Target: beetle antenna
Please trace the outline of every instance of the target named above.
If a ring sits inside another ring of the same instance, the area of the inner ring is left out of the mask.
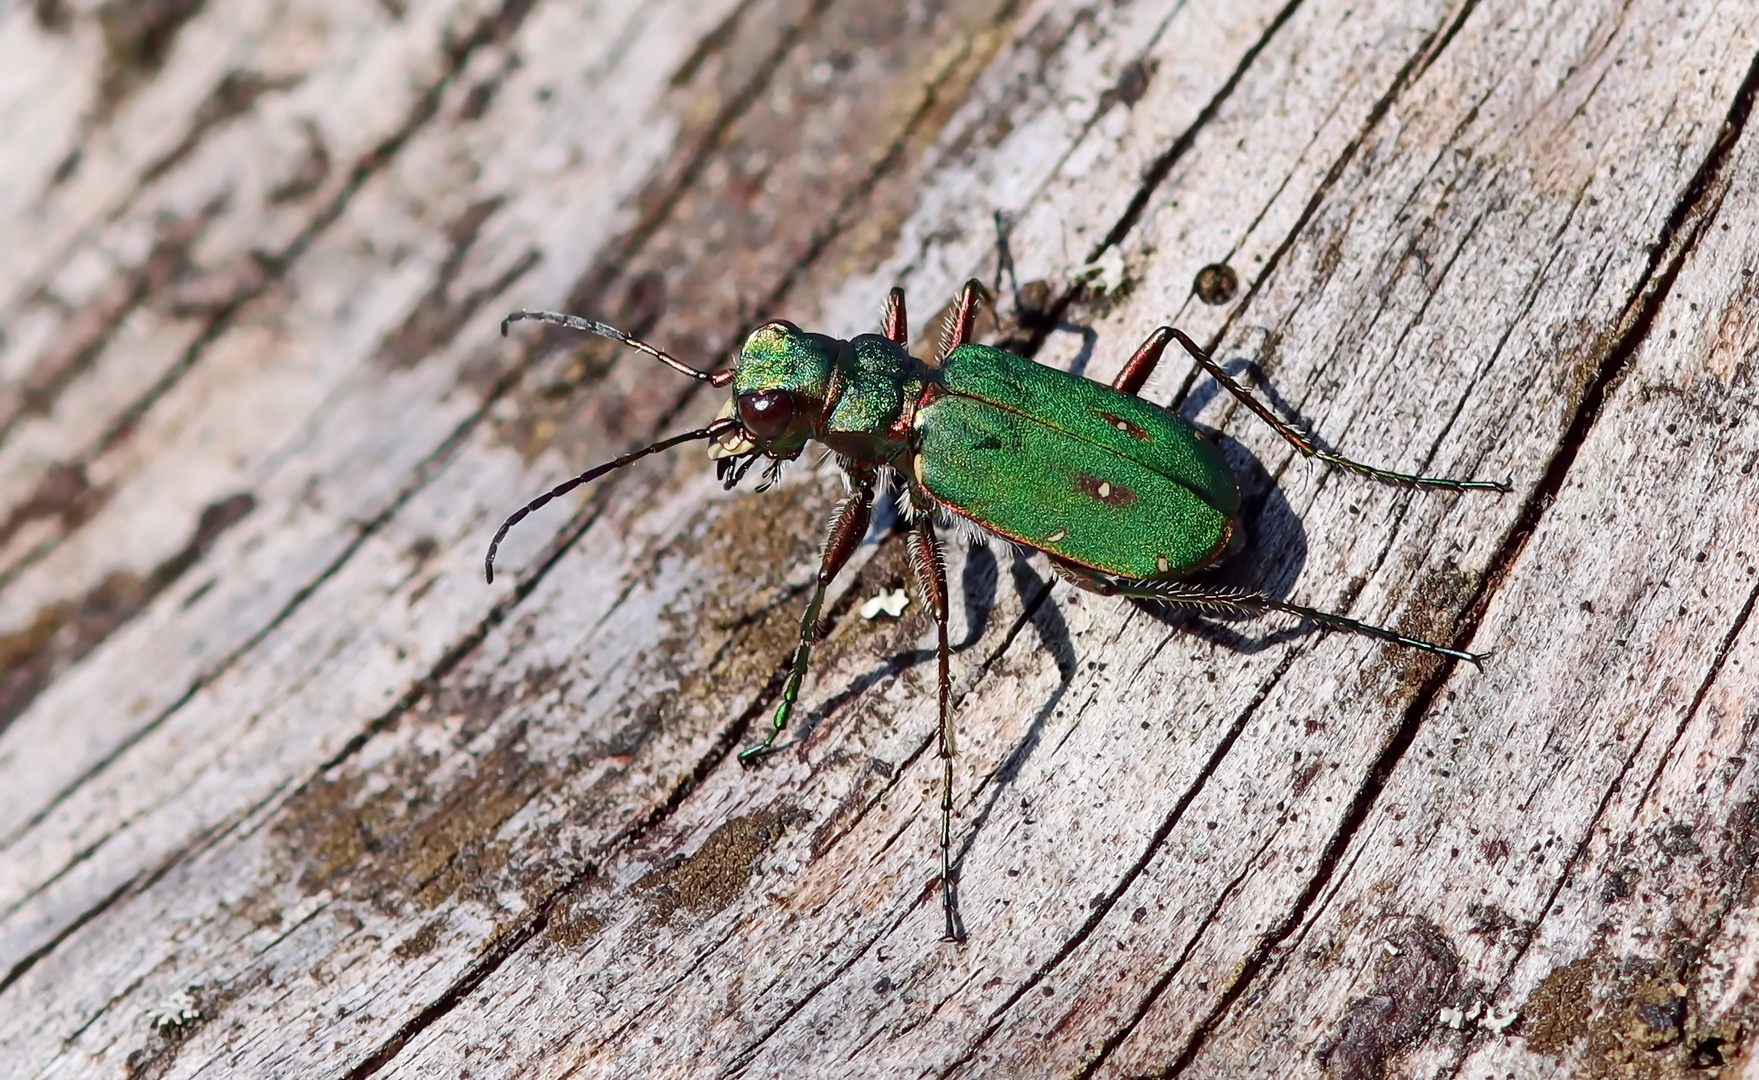
[[[494,562],[499,546],[511,529],[531,513],[541,508],[551,501],[607,473],[631,464],[641,458],[689,441],[717,439],[739,425],[734,419],[717,420],[707,427],[667,438],[594,467],[538,496],[507,518],[497,531],[489,546],[485,559],[485,577],[490,584],[494,581]]]
[[[734,374],[733,368],[714,372],[703,372],[688,365],[667,353],[608,324],[577,316],[551,311],[538,311],[521,309],[508,314],[501,322],[501,335],[507,336],[511,322],[527,320],[546,322],[620,341],[626,345],[653,357],[677,372],[718,387],[724,386],[731,382]]]

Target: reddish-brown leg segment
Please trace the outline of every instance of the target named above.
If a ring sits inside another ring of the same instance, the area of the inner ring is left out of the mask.
[[[907,347],[908,332],[905,293],[902,288],[894,287],[890,291],[883,313],[882,322],[882,335],[889,340],[901,347]]]
[[[1162,327],[1152,332],[1129,359],[1112,384],[1114,390],[1130,396],[1136,396],[1156,368],[1172,338],[1173,332],[1170,328]]]
[[[969,279],[961,289],[956,309],[950,317],[949,324],[940,352],[940,359],[945,359],[954,349],[970,340],[975,317],[984,299],[983,285],[975,279]]]
[[[942,768],[941,826],[940,831],[942,899],[946,923],[945,940],[960,940],[955,914],[950,839],[952,809],[953,759],[956,749],[951,713],[950,650],[948,640],[948,608],[945,564],[935,535],[930,512],[919,513],[908,537],[909,553],[916,580],[925,605],[934,618],[937,635],[938,689],[938,721],[937,752]]]

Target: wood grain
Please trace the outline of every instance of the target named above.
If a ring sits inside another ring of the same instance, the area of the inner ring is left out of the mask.
[[[1759,1016],[1759,623],[1759,187],[1759,11],[1737,1],[1289,0],[1279,3],[433,0],[284,4],[255,0],[41,0],[0,10],[0,1071],[9,1076],[1749,1076]],[[1169,361],[1144,392],[1214,431],[1246,488],[1250,544],[1224,578],[1493,656],[1479,669],[1281,620],[1197,618],[1077,593],[1010,548],[951,548],[962,944],[938,941],[932,632],[921,617],[862,619],[859,602],[907,580],[903,537],[881,523],[838,584],[795,727],[762,768],[736,764],[774,705],[839,477],[810,458],[772,492],[722,492],[696,451],[645,461],[521,525],[492,588],[478,576],[487,536],[521,500],[587,465],[712,416],[720,401],[612,343],[496,323],[511,307],[561,307],[609,320],[705,367],[722,361],[756,320],[776,316],[842,335],[871,330],[887,287],[907,287],[919,349],[961,280],[997,280],[997,212],[1013,262],[984,335],[1104,381],[1154,325],[1178,324],[1342,453],[1399,469],[1513,479],[1510,495],[1412,493],[1310,465],[1185,363]],[[1213,263],[1236,272],[1234,295],[1198,297],[1193,283]]]

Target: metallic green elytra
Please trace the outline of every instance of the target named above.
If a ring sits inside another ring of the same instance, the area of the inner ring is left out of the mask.
[[[1142,400],[990,347],[965,343],[947,355],[940,382],[916,413],[912,478],[941,505],[995,533],[1093,571],[1128,578],[1148,579],[1184,576],[1217,560],[1229,547],[1241,499],[1235,480],[1216,448],[1182,417]]]
[[[936,536],[937,522],[954,514],[997,536],[1045,553],[1057,574],[1086,590],[1214,611],[1281,613],[1475,664],[1482,656],[1247,590],[1190,580],[1238,548],[1240,488],[1214,444],[1182,417],[1136,396],[1170,344],[1176,340],[1211,377],[1303,454],[1377,480],[1414,487],[1508,491],[1508,483],[1418,476],[1376,468],[1319,449],[1311,438],[1279,419],[1180,331],[1163,326],[1148,336],[1110,387],[968,340],[983,288],[973,280],[962,290],[941,356],[932,364],[907,352],[904,294],[893,288],[879,334],[840,340],[776,320],[751,332],[733,369],[704,373],[604,323],[552,312],[518,311],[502,323],[533,318],[617,339],[694,378],[733,391],[718,417],[708,426],[665,439],[590,469],[533,500],[509,517],[492,540],[484,565],[490,582],[498,544],[516,523],[551,500],[641,457],[690,441],[709,441],[719,478],[732,489],[757,462],[766,463],[760,491],[813,440],[835,452],[852,490],[832,515],[819,571],[771,729],[762,741],[739,755],[743,762],[757,761],[775,745],[799,697],[828,588],[868,532],[879,481],[888,470],[901,478],[910,521],[907,541],[918,587],[937,632],[939,723],[937,746],[942,771],[940,883],[948,940],[959,940],[951,849],[953,730],[945,568]]]

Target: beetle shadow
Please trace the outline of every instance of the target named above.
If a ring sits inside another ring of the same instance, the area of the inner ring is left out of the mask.
[[[1240,548],[1217,567],[1190,576],[1192,582],[1254,591],[1284,601],[1304,570],[1308,552],[1306,530],[1283,493],[1257,456],[1226,434],[1200,425],[1200,430],[1219,448],[1235,476],[1242,495],[1237,527],[1244,534]],[[1192,632],[1236,653],[1252,654],[1311,633],[1313,628],[1300,624],[1254,635],[1235,630],[1231,624],[1252,622],[1259,614],[1204,611],[1191,607],[1133,599],[1129,603],[1157,622],[1183,632]],[[1194,394],[1188,402],[1187,410],[1194,413],[1206,403]]]
[[[849,680],[843,688],[813,709],[801,711],[791,726],[788,746],[805,747],[817,727],[884,679],[897,677],[920,664],[934,663],[938,658],[935,648],[915,648],[886,656],[881,663]],[[995,554],[988,543],[970,544],[959,579],[965,604],[966,628],[961,640],[949,640],[949,653],[961,654],[981,641],[996,607],[999,572]],[[897,506],[897,492],[888,490],[875,501],[874,524],[865,543],[882,543],[890,533],[908,531],[908,526]],[[1061,640],[1068,642],[1066,626],[1061,630]],[[1064,645],[1072,658],[1072,644]],[[1042,585],[1036,575],[1032,580]],[[1023,598],[1032,594],[1022,591]]]
[[[961,575],[961,590],[966,618],[966,631],[961,641],[951,644],[952,652],[963,652],[979,642],[987,629],[996,604],[999,569],[994,551],[988,543],[977,543],[969,545]]]
[[[1098,333],[1092,326],[1062,320],[1053,328],[1057,331],[1080,334],[1082,340],[1082,344],[1076,355],[1070,362],[1067,372],[1078,377],[1085,377],[1085,371],[1093,356],[1098,340]]]
[[[1024,553],[1016,550],[1009,570],[1016,589],[1023,602],[1032,607],[1029,619],[1042,647],[1058,666],[1058,685],[1042,703],[1009,753],[984,781],[987,792],[980,809],[969,819],[963,842],[957,847],[952,862],[953,878],[956,884],[976,837],[994,813],[1003,795],[1016,782],[1026,763],[1041,745],[1048,721],[1058,714],[1058,707],[1072,685],[1079,666],[1071,636],[1060,609],[1049,594],[1051,584],[1037,573]],[[954,888],[954,921],[962,936],[963,922],[959,907],[959,892]],[[987,562],[992,569],[996,564],[992,554]]]
[[[1263,399],[1282,420],[1302,432],[1322,450],[1335,453],[1337,448],[1316,433],[1310,420],[1282,395],[1269,380],[1256,362],[1241,356],[1220,364],[1224,371],[1247,386],[1255,395]],[[1176,410],[1188,419],[1200,414],[1212,401],[1227,392],[1213,378],[1201,378]],[[1262,423],[1254,417],[1249,422]]]

